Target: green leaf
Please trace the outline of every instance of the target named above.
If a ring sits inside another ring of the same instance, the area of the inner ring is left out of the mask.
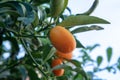
[[[96,8],[99,2],[99,0],[95,0],[93,4],[88,11],[87,11],[83,13],[82,14],[83,15],[90,15]],[[79,15],[79,14],[78,13],[78,15]],[[80,15],[81,15],[81,14],[80,14]]]
[[[94,72],[90,71],[87,71],[87,74],[90,79],[92,79],[94,75]]]
[[[58,65],[52,68],[51,71],[58,69],[65,69],[66,68],[68,70],[73,70],[72,67],[64,64],[60,65]]]
[[[20,3],[21,2],[13,1],[8,1],[10,2],[6,2],[9,4],[15,7],[13,8],[16,8],[17,12],[22,16],[24,16],[24,12],[22,7]]]
[[[61,11],[61,15],[67,7],[68,3],[68,0],[64,0],[64,5],[63,8],[64,6],[62,13]]]
[[[2,14],[6,13],[10,15],[14,15],[14,17],[17,17],[21,15],[17,12],[18,11],[4,9],[5,10],[0,10],[0,14]]]
[[[3,23],[0,19],[0,28],[4,28],[5,27],[5,23]]]
[[[30,4],[25,3],[21,3],[24,5],[26,11],[25,12],[25,17],[19,17],[18,20],[21,21],[26,25],[27,25],[33,22],[35,18],[35,16],[32,8]],[[24,8],[23,9],[24,11]]]
[[[70,8],[69,7],[66,8],[71,16],[72,12]]]
[[[35,28],[39,23],[39,19],[38,15],[34,10],[34,17],[35,15],[34,20],[32,23],[32,24]]]
[[[51,15],[52,17],[56,17],[60,15],[65,9],[67,7],[68,1],[69,0],[51,0]]]
[[[7,1],[9,2],[4,2],[0,4],[3,6],[0,6],[1,7],[7,7],[11,8],[11,10],[17,11],[19,14],[19,15],[23,16],[23,12],[22,7],[20,4],[20,2],[16,1]],[[15,9],[16,9],[17,10],[15,10]]]
[[[81,68],[78,67],[73,70],[76,72],[78,72],[76,73],[81,75],[86,79],[84,80],[89,80],[89,79],[85,71]]]
[[[105,29],[101,27],[96,25],[93,25],[89,27],[87,26],[75,28],[72,32],[71,30],[72,34],[76,34],[77,33],[89,31],[94,30],[101,30]]]
[[[100,66],[101,62],[102,64],[103,58],[102,56],[98,56],[97,59],[97,65]]]
[[[39,38],[42,43],[42,45],[46,46],[44,45],[50,45],[50,42],[48,38]]]
[[[120,56],[117,61],[120,65]]]
[[[54,80],[71,80],[70,75],[69,77],[65,75],[65,76],[56,77],[56,79],[51,79]]]
[[[78,39],[75,38],[76,42],[77,43],[76,48],[85,48]]]
[[[79,61],[75,60],[69,60],[69,62],[70,62],[76,66],[77,67],[81,67],[81,63]]]
[[[41,58],[43,58],[44,61],[46,58],[46,57],[50,51],[51,49],[50,45],[46,45],[41,47],[42,48],[41,51],[43,51],[43,55],[42,53]]]
[[[93,24],[109,24],[109,22],[101,18],[93,16],[83,15],[79,15],[75,16],[73,15],[68,17],[60,23],[58,25],[66,27],[78,26],[79,25]]]
[[[117,68],[120,72],[120,56],[117,61],[118,62],[117,67]]]
[[[51,1],[49,0],[33,0],[32,3],[33,5],[38,6],[45,3],[49,3]]]
[[[70,62],[77,67],[76,68],[71,70],[77,72],[77,74],[83,75],[82,76],[86,79],[84,80],[88,80],[88,78],[86,73],[83,69],[80,62],[77,60],[69,60],[69,62]]]
[[[106,55],[107,53],[107,61],[110,62],[112,55],[112,48],[110,47],[108,47],[106,51],[107,51]]]
[[[118,70],[120,71],[120,65],[117,65]]]
[[[17,17],[19,18],[16,20],[21,21],[26,25],[27,25],[33,22],[34,20],[33,21],[34,16],[30,16],[32,17]]]
[[[25,80],[27,76],[27,72],[24,66],[18,66],[18,68],[22,75],[22,79]]]
[[[51,48],[50,52],[48,54],[45,59],[43,63],[44,63],[51,58],[54,54],[56,50],[54,47],[52,48]]]
[[[73,80],[84,80],[84,77],[82,75],[78,74],[75,75]]]
[[[2,10],[1,9],[0,13],[8,13],[8,14],[16,16],[16,14],[18,18],[17,19],[18,21],[22,21],[25,25],[27,25],[33,22],[35,18],[32,6],[30,4],[22,2],[16,1],[7,1],[9,2],[0,3],[2,6],[1,6],[0,6]],[[6,7],[8,8],[6,9],[4,9],[4,10],[2,8],[7,8]]]
[[[31,80],[35,80],[33,79],[37,80],[40,80],[40,78],[38,78],[38,74],[36,73],[35,69],[29,66],[27,66],[27,69],[28,75],[30,79]]]

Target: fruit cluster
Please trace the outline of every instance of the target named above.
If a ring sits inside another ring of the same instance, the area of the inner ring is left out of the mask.
[[[73,54],[72,53],[73,51],[76,47],[76,42],[73,36],[68,30],[61,26],[57,26],[53,28],[50,30],[50,40],[52,44],[56,49],[56,53],[54,54],[59,58],[54,59],[52,62],[52,67],[54,67],[58,65],[61,65],[62,63],[65,59],[69,60],[72,59]],[[53,73],[57,76],[62,76],[64,73],[64,69],[55,69],[57,70],[53,70]]]

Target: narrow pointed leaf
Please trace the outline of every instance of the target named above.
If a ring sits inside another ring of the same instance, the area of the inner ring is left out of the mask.
[[[68,17],[60,23],[58,25],[66,27],[78,26],[79,25],[93,24],[109,24],[109,22],[101,18],[93,16],[83,15],[79,15],[75,16],[73,15]]]
[[[58,69],[66,69],[73,70],[72,67],[64,64],[60,65],[58,65],[52,68],[51,71]]]
[[[46,57],[44,61],[44,63],[48,60],[54,55],[55,51],[56,51],[54,47],[50,50],[50,51]]]
[[[65,9],[67,7],[68,1],[69,0],[51,0],[51,15],[52,17],[56,17],[60,15]]]
[[[21,15],[16,11],[10,10],[4,9],[6,10],[2,10],[1,9],[0,14],[2,14],[6,13],[15,17],[17,17]]]
[[[112,48],[110,47],[108,48],[107,49],[107,61],[110,62],[112,55]]]
[[[1,3],[2,7],[9,7],[14,10],[15,8],[16,10],[19,14],[19,15],[23,16],[23,12],[22,8],[20,4],[20,2],[16,1],[7,1],[9,2],[5,2]]]
[[[79,61],[75,60],[71,60],[68,62],[70,62],[76,66],[76,67],[80,67],[81,69],[81,63]]]
[[[81,14],[84,15],[90,15],[96,8],[99,2],[99,0],[95,0],[93,3],[93,4],[88,11],[87,11]],[[79,14],[78,13],[78,15],[79,15]]]
[[[97,59],[97,65],[100,66],[100,64],[101,64],[103,60],[102,56],[98,56]]]
[[[96,25],[93,25],[89,27],[88,26],[82,27],[77,28],[72,31],[70,31],[74,34],[78,33],[83,32],[94,30],[101,30],[105,29],[101,27]]]
[[[67,7],[68,3],[68,0],[64,0],[64,4],[62,12],[59,14],[62,14]]]
[[[78,67],[73,70],[76,72],[78,72],[76,73],[81,75],[86,79],[84,80],[89,80],[89,79],[86,73],[83,68],[80,68]]]
[[[22,3],[22,4],[25,8],[26,12],[25,10],[25,17],[19,17],[18,20],[23,22],[26,26],[27,25],[33,22],[35,18],[35,16],[33,10],[30,4],[26,3]],[[24,11],[24,8],[23,9]]]
[[[76,48],[85,48],[78,39],[75,38],[76,42],[77,43]]]

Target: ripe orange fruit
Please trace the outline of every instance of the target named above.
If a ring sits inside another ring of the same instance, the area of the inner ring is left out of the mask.
[[[51,65],[52,67],[52,68],[56,66],[63,64],[62,63],[61,59],[57,58],[53,60]],[[54,75],[57,76],[62,76],[64,73],[64,69],[55,69],[57,70],[53,70]]]
[[[63,53],[59,51],[58,50],[55,54],[60,58],[64,59],[68,59],[68,60],[72,59],[73,55],[72,52],[68,53]]]
[[[61,26],[57,26],[53,28],[50,30],[50,38],[51,42],[56,49],[61,52],[66,53],[72,52],[76,47],[76,42],[73,36],[68,30]]]

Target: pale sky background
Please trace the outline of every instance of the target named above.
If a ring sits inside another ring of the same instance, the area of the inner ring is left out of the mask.
[[[113,48],[113,53],[112,60],[111,64],[112,64],[117,61],[117,60],[120,55],[120,35],[119,37],[120,31],[120,21],[119,23],[120,19],[120,0],[99,0],[99,4],[95,11],[90,15],[95,16],[108,20],[111,24],[107,24],[103,25],[103,24],[100,26],[104,27],[104,30],[98,31],[90,31],[78,34],[77,35],[77,36],[83,45],[87,46],[88,45],[93,45],[97,43],[99,43],[101,46],[95,49],[91,54],[95,60],[97,55],[101,55],[105,57],[103,58],[106,58],[106,48],[110,46]],[[69,0],[69,5],[68,5],[71,9],[73,14],[80,13],[87,11],[91,5],[94,1],[95,0]],[[116,72],[118,73],[114,75],[113,73],[109,73],[106,71],[98,73],[98,75],[99,77],[104,79],[107,80],[120,80],[120,71]],[[106,59],[104,59],[104,64],[103,62],[102,66],[108,65],[105,63],[107,63]]]

